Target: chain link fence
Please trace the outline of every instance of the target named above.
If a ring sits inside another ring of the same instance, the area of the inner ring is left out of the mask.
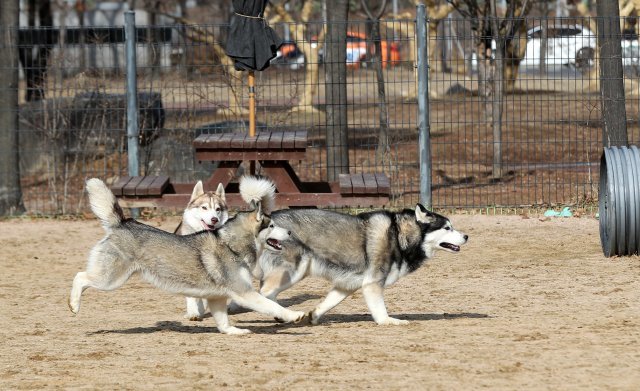
[[[428,21],[429,77],[429,109],[432,164],[432,199],[434,208],[534,207],[593,203],[597,196],[598,166],[603,144],[596,31],[591,19],[524,19],[523,27],[497,42],[476,32],[470,19],[449,17],[440,21]],[[20,168],[23,197],[28,213],[46,215],[83,213],[87,208],[82,186],[87,178],[100,177],[111,183],[127,173],[126,93],[123,27],[83,28],[20,29],[17,35],[20,60],[19,106]],[[137,41],[140,165],[142,175],[170,175],[172,182],[191,182],[209,177],[216,163],[195,161],[192,141],[202,133],[248,132],[248,94],[246,73],[236,72],[224,52],[227,24],[178,25],[137,27]],[[379,45],[372,39],[373,21],[349,21],[347,27],[347,100],[343,103],[347,113],[349,172],[385,172],[391,180],[391,207],[413,206],[420,198],[415,20],[381,20]],[[257,130],[308,130],[307,159],[291,163],[303,181],[325,181],[333,163],[327,159],[326,97],[332,87],[324,82],[329,67],[324,61],[325,36],[323,23],[272,25],[285,41],[268,70],[256,72]],[[631,143],[640,141],[639,113],[640,101],[638,36],[623,29],[622,42],[628,135]],[[494,111],[497,85],[504,85],[501,115]],[[504,73],[496,72],[496,64],[503,64]],[[498,58],[498,45],[506,45]]]

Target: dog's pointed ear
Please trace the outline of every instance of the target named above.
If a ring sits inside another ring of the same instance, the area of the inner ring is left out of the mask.
[[[417,221],[421,223],[428,224],[432,223],[434,220],[434,215],[429,211],[422,205],[419,202],[416,206],[415,210],[415,214],[416,220]]]
[[[198,181],[194,187],[193,190],[190,200],[191,201],[195,200],[198,197],[204,194],[203,186],[202,181]]]
[[[216,191],[216,195],[218,195],[222,200],[226,200],[225,195],[225,191],[224,187],[222,183],[219,183],[219,184]]]

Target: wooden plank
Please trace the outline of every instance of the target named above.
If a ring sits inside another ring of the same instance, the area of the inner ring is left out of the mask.
[[[221,149],[229,149],[231,141],[235,135],[234,133],[224,133],[222,135],[218,141],[218,148]]]
[[[144,178],[143,176],[134,176],[136,177],[132,177],[130,181],[123,187],[123,196],[135,196],[136,194],[136,189],[137,187]]]
[[[284,134],[283,132],[272,132],[269,141],[269,149],[275,150],[279,150],[282,149],[282,142]]]
[[[296,131],[295,134],[295,141],[294,141],[296,150],[297,149],[306,149],[307,145],[307,131]]]
[[[256,149],[257,141],[257,136],[253,136],[253,137],[247,135],[244,140],[243,143],[243,149]]]
[[[207,134],[201,134],[195,138],[192,144],[195,149],[203,147],[207,145],[207,138],[210,136]]]
[[[363,173],[362,176],[364,182],[365,188],[365,194],[377,194],[378,192],[377,187],[377,183],[375,177],[375,175],[370,173]]]
[[[136,195],[139,196],[144,196],[148,195],[148,189],[151,184],[152,186],[152,184],[156,177],[154,176],[145,176],[144,178],[139,184],[136,188]]]
[[[151,185],[148,186],[148,190],[147,194],[150,196],[155,195],[159,196],[163,193],[169,184],[170,180],[169,176],[156,176],[153,181]]]
[[[257,135],[256,148],[261,149],[268,149],[269,147],[269,141],[271,134],[270,132],[259,132],[261,133],[257,133]]]
[[[375,176],[378,188],[378,193],[384,195],[390,195],[390,181],[388,177],[383,173],[376,173]]]
[[[259,150],[255,149],[251,151],[244,149],[212,150],[196,150],[195,156],[198,161],[217,161],[268,160],[304,160],[306,157],[306,152],[298,150],[283,150],[279,151]]]
[[[366,190],[364,180],[362,176],[362,174],[352,174],[351,177],[352,185],[354,194],[365,194]]]
[[[118,179],[115,183],[111,185],[111,190],[115,196],[122,196],[123,194],[123,187],[133,178],[129,176],[123,176]]]
[[[340,193],[343,194],[353,194],[353,190],[352,186],[351,177],[349,174],[339,174],[339,179]]]
[[[294,149],[295,147],[295,132],[289,131],[283,133],[282,144],[282,148],[285,149]]]
[[[230,142],[230,148],[235,149],[243,149],[244,147],[244,141],[248,136],[245,134],[240,133],[236,133]]]

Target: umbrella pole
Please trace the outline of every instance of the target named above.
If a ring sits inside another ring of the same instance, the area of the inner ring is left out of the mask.
[[[255,120],[255,78],[254,71],[249,71],[248,75],[249,93],[249,134],[252,138],[255,136],[256,127]]]
[[[255,102],[255,76],[254,71],[249,71],[248,75],[249,93],[249,137],[255,137],[256,129],[255,117],[256,113]],[[255,174],[255,161],[252,160],[250,163],[250,174],[253,175]]]

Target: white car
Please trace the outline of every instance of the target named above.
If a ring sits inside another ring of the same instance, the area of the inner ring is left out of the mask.
[[[572,65],[578,68],[585,68],[592,65],[595,57],[596,39],[596,35],[588,28],[578,24],[574,25],[551,25],[546,28],[547,38],[545,61],[545,65]],[[541,61],[542,26],[537,26],[527,31],[527,38],[526,53],[521,65],[526,66],[539,66]]]

